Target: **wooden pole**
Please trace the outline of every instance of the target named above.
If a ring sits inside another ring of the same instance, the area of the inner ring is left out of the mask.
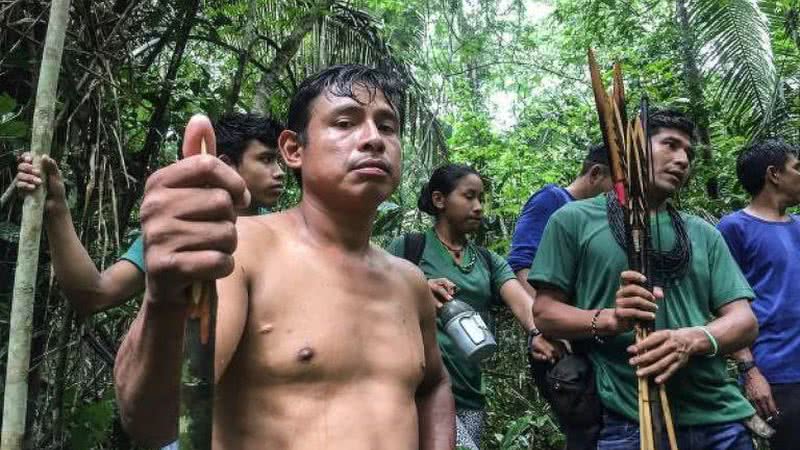
[[[22,448],[24,438],[28,388],[28,381],[34,302],[44,203],[46,190],[44,185],[24,200],[11,312],[8,357],[4,395],[2,435],[0,439],[0,450],[17,450]],[[40,166],[41,156],[49,155],[52,144],[54,111],[57,97],[59,75],[66,29],[69,21],[70,0],[52,0],[38,83],[30,148],[35,166]]]
[[[214,364],[217,297],[215,281],[193,283],[188,293],[190,300],[189,316],[186,322],[181,380],[179,423],[179,450],[211,450],[212,444],[214,389],[215,383]],[[185,132],[183,152],[184,157],[191,157],[198,152],[203,155],[215,155],[215,137],[212,126],[208,118],[202,115],[194,115],[187,126]]]

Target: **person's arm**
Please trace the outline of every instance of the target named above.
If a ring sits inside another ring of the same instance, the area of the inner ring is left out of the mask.
[[[755,364],[753,356],[749,348],[746,347],[733,353],[733,355],[738,364],[744,364],[750,367],[740,374],[744,383],[744,389],[748,399],[752,402],[756,409],[759,416],[765,419],[773,417],[779,413],[769,383]]]
[[[510,279],[503,284],[500,289],[500,295],[503,301],[511,310],[513,314],[526,333],[530,332],[534,328],[533,309],[533,300],[517,279]]]
[[[148,179],[141,214],[146,246],[147,286],[144,303],[138,317],[127,334],[117,355],[114,374],[118,406],[124,428],[137,441],[148,446],[157,446],[171,441],[177,434],[179,383],[184,331],[188,300],[187,290],[193,282],[214,280],[228,276],[234,269],[234,252],[237,240],[236,210],[249,204],[249,194],[241,177],[221,161],[211,156],[199,156],[184,159],[157,172]],[[218,359],[229,360],[232,351],[228,346],[239,339],[226,339],[229,333],[241,335],[235,331],[237,314],[227,307],[243,303],[229,283],[220,282],[217,328]],[[183,144],[199,147],[201,134],[189,124]],[[235,275],[230,282],[234,285],[243,280]],[[212,135],[206,135],[205,141],[213,143]],[[212,133],[207,123],[207,134]]]
[[[658,330],[639,343],[630,347],[631,364],[638,366],[637,374],[644,376],[656,375],[655,382],[663,383],[680,368],[686,365],[691,356],[712,354],[714,350],[713,344],[704,331],[698,327],[687,327],[671,330]],[[706,325],[706,329],[714,338],[718,344],[717,354],[722,355],[733,353],[751,344],[758,334],[758,324],[747,299],[739,299],[724,305],[717,312],[717,318]]]
[[[651,292],[639,285],[645,281],[645,277],[634,271],[623,271],[620,276],[620,287],[615,295],[615,307],[598,310],[585,310],[572,306],[563,289],[543,283],[538,285],[537,296],[533,310],[537,326],[541,332],[551,338],[578,339],[592,337],[592,322],[595,322],[595,332],[598,337],[612,336],[632,329],[636,320],[655,320],[656,300],[663,297],[660,287]]]
[[[125,337],[117,354],[114,369],[116,396],[123,428],[139,443],[148,447],[157,447],[173,441],[176,437],[179,402],[179,389],[184,331],[188,308],[185,303],[169,303],[153,301],[147,293],[138,315]]]
[[[45,205],[45,226],[52,263],[56,278],[65,295],[80,316],[85,317],[123,303],[144,289],[144,274],[133,264],[127,261],[118,261],[101,273],[82,244],[75,230],[66,200],[64,184],[55,160],[44,156],[41,162],[42,172],[33,167],[31,156],[26,153],[21,156],[18,168],[17,185],[20,192],[28,193],[42,184],[41,172],[47,179],[47,197]]]
[[[512,279],[503,284],[500,291],[500,294],[503,300],[509,307],[520,324],[528,335],[536,328],[533,316],[533,305],[535,300],[528,294],[521,283],[516,279]],[[554,362],[560,358],[565,352],[565,347],[560,341],[550,341],[542,333],[528,340],[529,347],[528,350],[533,358],[540,361],[547,361]],[[524,283],[528,285],[527,278]]]
[[[508,256],[508,262],[515,273],[525,270],[530,268],[538,249],[547,223],[550,217],[558,208],[561,204],[550,189],[545,189],[534,194],[524,206],[516,223],[512,237],[512,243],[510,252]]]
[[[532,299],[536,299],[536,289],[532,286],[528,280],[528,276],[531,269],[525,268],[519,270],[515,272],[515,275],[520,284]]]
[[[432,293],[420,272],[414,275],[415,292],[419,298],[420,324],[423,340],[425,359],[425,371],[423,380],[416,392],[416,404],[419,428],[419,449],[424,450],[452,450],[455,445],[455,406],[448,375],[444,366],[436,338],[436,318]]]

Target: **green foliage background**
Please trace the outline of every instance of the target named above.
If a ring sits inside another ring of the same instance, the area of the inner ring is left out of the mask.
[[[66,176],[71,211],[84,243],[101,267],[111,264],[135,237],[138,221],[137,207],[145,178],[158,167],[175,160],[184,123],[190,115],[201,110],[216,118],[225,111],[254,111],[285,118],[287,100],[302,77],[331,63],[356,62],[392,67],[411,84],[406,109],[403,183],[391,200],[382,206],[373,239],[380,244],[403,232],[424,227],[428,221],[415,210],[417,193],[433,168],[444,161],[468,162],[487,179],[486,224],[475,239],[501,254],[507,253],[517,215],[529,196],[546,183],[568,184],[577,172],[587,146],[600,140],[586,68],[586,48],[592,46],[606,72],[616,60],[623,64],[631,105],[646,93],[653,103],[683,109],[702,123],[709,139],[699,145],[691,182],[680,195],[681,206],[712,220],[745,204],[747,198],[736,182],[734,164],[737,152],[752,139],[776,133],[793,142],[798,141],[800,9],[790,0],[677,0],[669,3],[650,0],[286,0],[182,0],[177,2],[74,0],[62,71],[54,151]],[[137,310],[137,301],[79,323],[61,295],[56,281],[40,275],[31,386],[29,447],[40,449],[133,448],[118,425],[111,384],[111,366],[118,342]],[[43,1],[6,2],[0,8],[0,187],[10,186],[15,170],[15,155],[26,149],[48,3]],[[487,449],[558,448],[564,441],[528,378],[523,338],[509,314],[501,316],[499,333],[502,349],[487,367],[489,417],[484,445]],[[0,376],[4,376],[8,317],[21,202],[12,198],[0,211]],[[292,180],[281,207],[292,206],[300,195]],[[49,274],[49,255],[43,245],[41,270]]]

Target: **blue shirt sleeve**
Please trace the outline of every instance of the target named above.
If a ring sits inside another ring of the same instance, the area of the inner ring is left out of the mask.
[[[146,272],[143,250],[143,238],[141,234],[137,238],[129,248],[119,259],[122,260],[126,260],[135,265],[138,269],[144,273]]]
[[[548,186],[534,194],[525,205],[518,220],[513,234],[511,248],[508,258],[509,264],[514,272],[530,268],[538,250],[546,224],[553,213],[566,203],[554,189],[560,189],[555,186]]]

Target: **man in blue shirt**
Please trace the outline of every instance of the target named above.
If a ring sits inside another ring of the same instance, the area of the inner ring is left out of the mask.
[[[742,151],[737,160],[737,177],[752,199],[748,206],[723,218],[718,226],[733,255],[756,294],[752,308],[758,320],[760,332],[752,347],[735,353],[746,392],[760,415],[777,429],[770,443],[772,450],[796,449],[800,443],[800,347],[800,238],[800,221],[797,216],[788,213],[787,209],[800,204],[800,165],[797,148],[777,139],[771,139],[756,143]]]
[[[546,225],[551,215],[564,205],[572,201],[594,197],[611,189],[612,185],[606,148],[602,145],[593,145],[589,149],[578,176],[570,185],[565,188],[552,184],[548,184],[532,195],[525,205],[516,224],[508,261],[518,280],[534,299],[536,290],[528,283],[528,276]],[[548,363],[554,363],[561,355],[564,346],[545,339],[534,326],[529,335],[529,352],[534,379],[541,390],[545,388],[543,383]],[[585,448],[591,440],[585,427],[576,428],[563,421],[561,428],[567,438],[567,450]]]
[[[552,184],[548,184],[532,195],[523,208],[514,231],[511,248],[508,258],[508,262],[522,285],[528,287],[527,276],[530,269],[548,220],[553,213],[568,202],[594,197],[611,189],[612,185],[606,149],[603,145],[594,145],[590,147],[579,175],[570,185],[565,188]]]

